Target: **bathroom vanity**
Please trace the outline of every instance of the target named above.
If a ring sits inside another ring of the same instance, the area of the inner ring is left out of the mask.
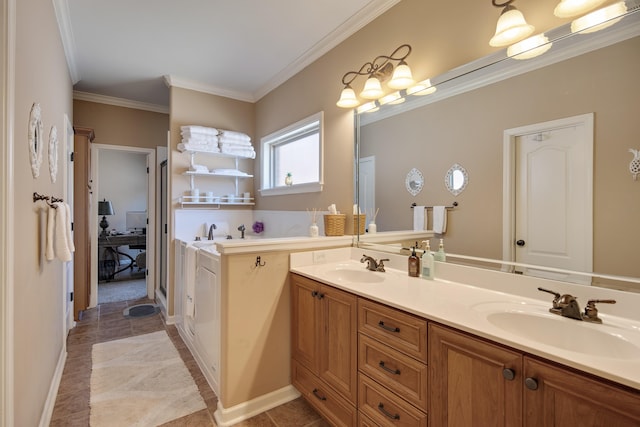
[[[633,307],[640,296],[497,272],[437,263],[437,280],[431,281],[407,277],[405,257],[392,256],[386,273],[368,271],[359,261],[363,249],[352,248],[315,254],[293,254],[291,262],[292,330],[292,382],[310,404],[335,426],[381,426],[388,425],[421,426],[467,425],[498,426],[599,425],[640,426],[640,322]],[[559,292],[600,298],[619,297],[618,305],[601,307],[602,326],[549,314],[550,300],[536,289],[540,283],[558,288]],[[447,279],[454,276],[468,278],[472,286]]]

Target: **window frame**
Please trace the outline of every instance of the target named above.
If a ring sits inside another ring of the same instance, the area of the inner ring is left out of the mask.
[[[261,183],[259,191],[262,196],[268,196],[317,192],[321,192],[323,188],[324,166],[324,112],[321,111],[314,114],[261,138],[260,143],[260,169]],[[318,167],[318,181],[296,184],[294,179],[294,184],[289,186],[285,185],[278,186],[274,185],[276,181],[273,172],[276,161],[274,157],[275,147],[284,143],[290,143],[289,140],[296,139],[303,135],[308,135],[313,132],[304,129],[317,122],[318,137]]]

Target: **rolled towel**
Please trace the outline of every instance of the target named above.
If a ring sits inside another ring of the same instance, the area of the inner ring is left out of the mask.
[[[55,217],[56,213],[56,209],[49,206],[47,214],[47,224],[46,245],[45,256],[48,261],[55,259],[54,243]]]
[[[425,206],[415,206],[413,214],[413,231],[421,231],[426,229],[425,224],[426,226],[427,220],[427,214]]]
[[[443,234],[446,232],[447,222],[447,211],[445,206],[433,206],[433,229],[434,233],[439,234]]]

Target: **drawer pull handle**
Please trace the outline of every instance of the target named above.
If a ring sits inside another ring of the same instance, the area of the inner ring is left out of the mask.
[[[326,401],[326,397],[322,396],[319,395],[318,390],[319,389],[314,389],[312,392],[316,398],[317,398],[322,401]]]
[[[401,373],[402,372],[398,369],[392,369],[385,366],[385,362],[384,361],[380,361],[379,364],[380,367],[384,370],[388,372],[396,375],[400,375]]]
[[[400,415],[398,414],[392,414],[386,410],[385,411],[383,403],[379,403],[378,408],[381,413],[382,413],[387,417],[394,420],[398,420],[400,419]]]
[[[397,327],[392,327],[386,326],[382,320],[380,320],[378,324],[381,328],[387,331],[392,332],[399,333],[400,331],[401,330]]]
[[[311,293],[312,297],[320,299],[323,299],[325,295],[317,291],[312,291]]]

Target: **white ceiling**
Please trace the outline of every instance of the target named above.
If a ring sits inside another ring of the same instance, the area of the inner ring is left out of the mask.
[[[397,0],[100,0],[53,0],[75,91],[119,98],[167,107],[169,102],[168,80],[173,85],[252,102],[256,101],[395,4]]]

